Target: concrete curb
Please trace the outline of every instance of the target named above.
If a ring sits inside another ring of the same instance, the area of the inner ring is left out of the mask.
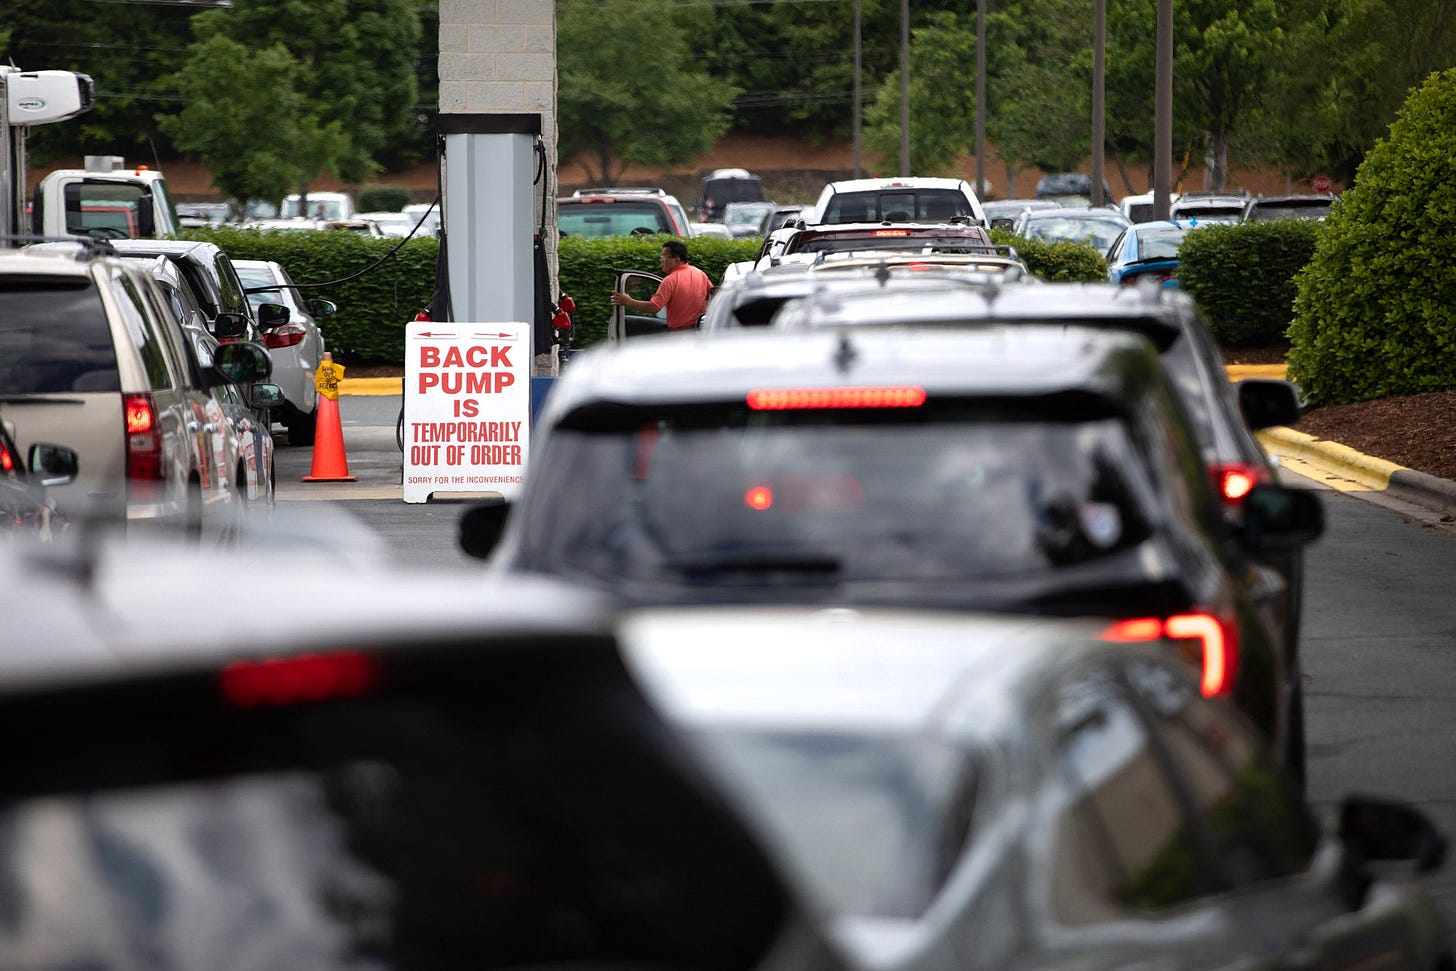
[[[1321,439],[1284,427],[1261,430],[1257,435],[1268,451],[1274,455],[1297,458],[1313,466],[1357,483],[1369,491],[1383,492],[1419,506],[1447,515],[1456,515],[1456,483],[1367,455],[1339,443]]]
[[[402,393],[403,387],[403,377],[359,378],[345,378],[339,382],[339,393],[345,395],[375,396],[398,395]]]

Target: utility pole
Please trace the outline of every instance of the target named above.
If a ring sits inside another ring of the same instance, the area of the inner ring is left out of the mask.
[[[1106,31],[1106,0],[1094,0],[1095,11],[1094,22],[1094,47],[1092,111],[1091,201],[1093,206],[1101,206],[1109,202],[1104,195],[1105,129],[1105,53]]]
[[[905,177],[910,176],[909,115],[909,75],[910,71],[909,54],[909,0],[902,0],[901,6],[902,18],[901,43],[901,80],[900,91],[901,97],[900,114],[901,126],[900,149],[900,176]]]
[[[862,178],[862,117],[861,94],[862,62],[862,23],[861,10],[862,0],[854,0],[853,7],[853,83],[852,87],[853,121],[854,179]]]
[[[985,148],[987,103],[986,32],[986,0],[977,0],[977,58],[975,151],[976,157],[975,182],[975,192],[979,198],[985,193]]]
[[[1173,0],[1159,0],[1156,33],[1154,184],[1154,219],[1167,220],[1170,212],[1172,110]]]

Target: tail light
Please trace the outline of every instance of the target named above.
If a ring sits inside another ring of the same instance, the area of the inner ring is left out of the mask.
[[[1208,467],[1215,488],[1225,506],[1237,508],[1255,486],[1268,481],[1269,475],[1268,469],[1256,463],[1213,463]]]
[[[4,473],[8,476],[14,476],[16,472],[16,463],[14,458],[9,450],[2,441],[0,443],[0,473]]]
[[[123,401],[126,436],[126,466],[128,479],[136,481],[155,481],[163,479],[162,438],[155,404],[150,394],[138,393],[125,395]]]
[[[748,392],[746,402],[750,409],[758,411],[774,411],[806,409],[865,408],[914,408],[924,404],[927,396],[923,388],[914,386],[887,386],[883,387],[855,387],[759,389]]]
[[[301,326],[293,324],[288,324],[263,333],[263,342],[266,347],[272,349],[294,346],[302,342],[306,335],[305,331]]]
[[[371,658],[358,651],[341,651],[324,654],[313,654],[232,663],[222,670],[220,680],[222,691],[229,702],[238,707],[280,706],[359,696],[371,691],[377,680],[377,670]]]
[[[1211,697],[1228,694],[1232,688],[1237,671],[1238,651],[1238,632],[1233,623],[1212,613],[1200,612],[1174,615],[1166,618],[1136,618],[1119,620],[1101,634],[1103,640],[1124,643],[1166,640],[1175,642],[1190,661],[1201,668],[1201,691],[1204,696]]]

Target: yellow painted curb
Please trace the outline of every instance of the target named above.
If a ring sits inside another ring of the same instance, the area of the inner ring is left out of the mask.
[[[1227,365],[1226,369],[1229,379],[1235,381],[1247,378],[1285,379],[1287,375],[1287,366],[1283,364],[1274,364],[1270,365]]]
[[[376,396],[393,395],[398,395],[402,393],[403,386],[401,377],[361,378],[352,379],[346,377],[339,383],[339,393],[346,395]]]
[[[1282,427],[1260,430],[1257,435],[1267,450],[1280,455],[1292,455],[1314,466],[1343,476],[1373,490],[1384,491],[1389,488],[1391,476],[1406,467],[1367,455],[1347,446]]]

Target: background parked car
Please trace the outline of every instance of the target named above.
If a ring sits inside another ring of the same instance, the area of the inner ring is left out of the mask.
[[[903,177],[887,179],[864,179],[833,182],[826,185],[812,208],[802,215],[806,225],[879,222],[902,223],[946,223],[957,217],[966,219],[976,226],[986,226],[986,221],[980,202],[969,184],[963,179],[928,177]]]
[[[1186,666],[1167,653],[1106,641],[1095,623],[857,611],[699,608],[630,612],[620,627],[625,659],[655,705],[679,726],[734,801],[829,915],[834,941],[858,967],[875,971],[1000,971],[1007,968],[1351,968],[1382,954],[1392,967],[1437,971],[1451,962],[1450,936],[1418,874],[1433,870],[1445,855],[1445,840],[1415,808],[1364,796],[1346,797],[1337,819],[1318,820],[1247,721],[1228,705],[1203,696]]]
[[[1243,221],[1269,221],[1287,219],[1323,219],[1329,212],[1337,200],[1332,194],[1312,194],[1276,196],[1257,196],[1250,199],[1243,213]]]
[[[1181,193],[1176,200],[1170,203],[1169,219],[1176,221],[1190,221],[1196,219],[1203,222],[1214,221],[1239,222],[1250,199],[1247,192],[1190,191]]]
[[[601,236],[663,234],[686,237],[691,235],[687,214],[676,198],[656,188],[609,188],[579,190],[569,197],[558,198],[558,233],[563,236]]]
[[[1118,209],[1106,207],[1092,208],[1068,208],[1060,206],[1056,209],[1026,209],[1019,214],[1011,228],[1016,235],[1045,242],[1083,242],[1101,253],[1105,253],[1121,232],[1132,224]]]
[[[1176,221],[1150,221],[1135,224],[1127,228],[1109,247],[1106,254],[1109,281],[1116,285],[1133,286],[1150,280],[1163,287],[1175,288],[1179,286],[1177,276],[1179,261],[1178,252],[1186,235],[1192,228],[1192,224]]]
[[[701,222],[722,222],[725,208],[731,202],[763,201],[764,197],[760,178],[741,168],[720,168],[712,171],[703,181],[696,207]]]
[[[773,202],[763,201],[755,202],[731,202],[724,206],[722,221],[728,228],[732,237],[741,238],[758,236],[765,219],[771,215],[776,207]]]
[[[1063,172],[1046,174],[1039,179],[1034,194],[1037,199],[1057,201],[1060,205],[1070,208],[1088,207],[1092,205],[1091,191],[1092,185],[1091,176],[1085,173]],[[1114,198],[1110,188],[1104,179],[1102,204],[1107,205],[1114,205]]]
[[[328,346],[316,319],[335,313],[337,309],[332,302],[317,298],[306,298],[296,287],[285,269],[277,261],[239,260],[234,263],[256,312],[262,317],[265,303],[280,305],[288,311],[284,317],[271,317],[277,322],[263,330],[262,341],[273,361],[272,381],[282,389],[284,404],[272,417],[287,428],[289,445],[310,445],[314,443],[317,417],[316,371]]]
[[[348,193],[321,191],[308,193],[306,209],[301,208],[301,197],[297,194],[292,194],[285,197],[277,213],[280,218],[291,219],[298,218],[318,220],[345,220],[355,218],[356,210],[352,198]]]
[[[1060,203],[1053,200],[1019,199],[983,201],[982,207],[988,221],[988,227],[1003,228],[1009,229],[1022,212],[1029,209],[1060,208]]]

